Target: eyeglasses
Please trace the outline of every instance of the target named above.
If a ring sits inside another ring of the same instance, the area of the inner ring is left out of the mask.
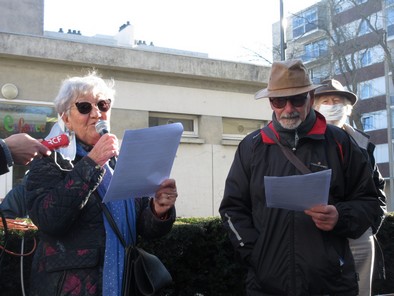
[[[296,96],[280,97],[273,97],[269,98],[270,101],[275,108],[279,108],[280,109],[285,107],[288,101],[295,107],[301,107],[305,104],[307,97],[308,93],[303,93],[305,94],[294,95]]]
[[[75,104],[80,114],[88,114],[92,111],[93,105],[96,105],[100,111],[101,112],[106,112],[110,109],[111,105],[111,100],[110,99],[106,100],[101,100],[96,103],[84,102],[76,102]]]

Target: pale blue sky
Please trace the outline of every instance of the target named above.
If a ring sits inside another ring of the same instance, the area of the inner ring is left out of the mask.
[[[120,26],[128,21],[134,26],[135,39],[153,43],[157,46],[208,53],[211,58],[245,61],[252,51],[265,52],[270,58],[271,36],[271,27],[273,23],[279,20],[279,6],[280,0],[244,0],[240,1],[228,0],[201,0],[197,1],[175,0],[70,0],[45,0],[45,31],[58,31],[59,28],[76,30],[80,30],[83,35],[91,36],[96,34],[113,35],[117,33]],[[298,11],[318,1],[319,0],[283,0],[285,13]]]

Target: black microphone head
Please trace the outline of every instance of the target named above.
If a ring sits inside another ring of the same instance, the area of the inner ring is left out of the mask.
[[[108,131],[110,130],[108,121],[104,120],[99,120],[96,124],[95,126],[96,130],[100,135],[103,135],[110,132]]]

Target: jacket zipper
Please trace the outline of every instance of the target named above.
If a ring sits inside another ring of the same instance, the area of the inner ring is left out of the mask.
[[[291,229],[291,235],[290,233],[291,238],[290,249],[291,247],[290,256],[290,262],[291,260],[290,267],[290,274],[291,272],[290,278],[291,286],[290,291],[293,291],[295,296],[297,294],[296,279],[296,273],[295,254],[295,214],[293,210],[290,215],[291,215],[291,219],[292,221],[290,229]]]
[[[298,134],[297,130],[295,130],[294,146],[292,150],[295,151],[297,146],[298,146],[299,137]]]
[[[66,276],[66,271],[64,270],[61,275],[58,283],[56,295],[61,295],[62,293],[64,283]]]

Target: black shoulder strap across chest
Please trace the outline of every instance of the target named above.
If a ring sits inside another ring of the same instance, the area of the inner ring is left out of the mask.
[[[276,136],[271,129],[267,126],[266,125],[263,129],[263,130],[267,136],[275,142],[281,149],[283,153],[288,159],[301,173],[306,174],[311,173],[310,169],[291,151],[289,147],[282,145],[279,141]]]

